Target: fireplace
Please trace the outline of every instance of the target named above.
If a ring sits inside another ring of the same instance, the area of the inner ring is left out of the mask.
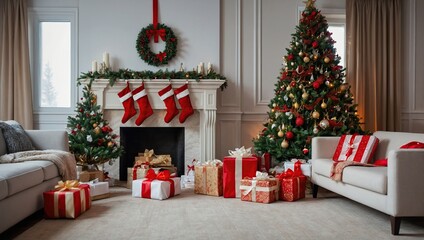
[[[183,128],[184,134],[183,147],[178,149],[184,149],[183,157],[185,162],[181,163],[176,156],[174,165],[178,168],[178,174],[180,175],[187,171],[184,167],[191,164],[193,159],[200,161],[214,160],[215,156],[215,135],[216,129],[215,125],[216,117],[217,89],[226,81],[218,79],[203,79],[199,80],[189,79],[185,80],[177,79],[146,79],[148,80],[134,79],[128,80],[131,89],[137,88],[143,80],[154,114],[144,121],[142,125],[136,126],[134,121],[135,117],[127,122],[123,124],[121,120],[123,113],[123,106],[116,94],[126,86],[125,80],[117,80],[113,86],[111,86],[108,79],[95,79],[92,84],[92,90],[97,96],[97,102],[103,109],[104,118],[108,120],[112,129],[117,130],[129,127],[133,132],[137,128]],[[174,89],[179,87],[188,82],[191,102],[196,112],[183,123],[179,123],[178,116],[168,124],[163,121],[166,111],[165,103],[159,98],[158,91],[171,84]],[[120,167],[116,160],[114,165],[105,164],[104,168],[109,174],[110,178],[120,179],[127,178],[124,172],[128,166]],[[144,152],[145,148],[151,149],[155,147],[142,147],[136,151]],[[88,84],[88,80],[84,80],[82,84]],[[121,137],[120,143],[127,141]],[[153,149],[158,153],[159,149]],[[132,164],[135,159],[131,159]]]
[[[124,146],[125,152],[120,158],[119,164],[120,180],[125,182],[127,179],[127,168],[131,168],[133,166],[135,157],[140,153],[144,153],[144,149],[153,149],[155,154],[160,155],[168,154],[171,155],[172,163],[177,169],[178,176],[184,175],[185,167],[184,127],[120,127],[120,144]]]

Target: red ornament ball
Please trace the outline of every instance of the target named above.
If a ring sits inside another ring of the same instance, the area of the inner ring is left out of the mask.
[[[317,41],[314,41],[312,44],[312,46],[313,48],[317,48],[319,45]]]
[[[314,89],[318,89],[320,87],[320,83],[316,81],[312,83],[312,85]]]
[[[297,117],[295,122],[296,126],[301,126],[304,124],[304,120],[303,117],[299,116],[300,117]]]
[[[290,84],[291,87],[295,87],[296,86],[296,82],[295,81],[291,81]]]
[[[306,155],[309,153],[309,149],[308,148],[304,148],[303,150],[303,154]]]
[[[287,131],[286,134],[285,133],[287,139],[289,140],[293,139],[294,135],[295,134],[291,131]]]

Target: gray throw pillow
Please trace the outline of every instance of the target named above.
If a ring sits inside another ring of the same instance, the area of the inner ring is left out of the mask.
[[[18,122],[11,120],[9,121],[0,121],[0,128],[3,134],[4,139],[6,143],[7,151],[9,153],[13,153],[23,151],[33,150],[34,148],[30,139],[22,127]]]

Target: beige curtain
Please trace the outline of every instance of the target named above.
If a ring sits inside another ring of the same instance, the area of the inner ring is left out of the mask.
[[[27,4],[26,0],[1,0],[0,3],[0,120],[15,120],[21,123],[24,128],[29,129],[33,128],[32,88],[31,84],[29,56]]]
[[[346,0],[347,45],[346,76],[347,83],[351,84],[356,103],[358,104],[358,115],[363,118],[365,130],[375,131],[377,130],[400,131],[401,89],[401,0]]]

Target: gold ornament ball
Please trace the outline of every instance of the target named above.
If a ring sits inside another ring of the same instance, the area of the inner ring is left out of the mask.
[[[343,91],[347,90],[348,87],[347,84],[343,84],[340,86],[340,90]]]
[[[314,61],[318,60],[318,55],[314,55],[313,58]]]
[[[96,134],[100,134],[101,132],[101,131],[100,127],[97,126],[94,130],[94,131]]]
[[[281,147],[285,149],[288,148],[289,144],[287,140],[283,140],[281,144]]]
[[[327,105],[324,101],[322,104],[321,102],[321,107],[322,109],[326,109],[327,107]]]
[[[318,119],[320,116],[319,112],[315,111],[312,113],[312,117],[316,119]]]
[[[113,143],[113,142],[109,141],[107,144],[107,146],[111,148],[111,146],[112,148],[114,144]]]
[[[289,91],[291,90],[291,86],[289,86],[291,85],[287,86],[286,90]]]
[[[93,127],[96,128],[98,126],[97,123],[93,123]]]
[[[299,105],[296,101],[294,104],[294,108],[297,109],[299,108]]]
[[[291,94],[290,92],[289,97],[292,99],[295,97],[292,92]]]
[[[278,104],[274,103],[271,105],[275,108],[277,105]]]
[[[303,60],[306,64],[307,63],[310,61],[310,58],[306,56],[306,57],[303,58]]]
[[[329,85],[329,88],[333,88],[334,86],[333,82],[332,84],[331,82]]]
[[[330,58],[326,57],[325,56],[324,61],[325,63],[329,63],[330,62]]]
[[[302,97],[304,100],[308,99],[309,95],[308,93],[304,92],[302,95]]]
[[[271,113],[272,111],[274,114],[275,110],[276,109],[271,109]]]
[[[279,137],[283,137],[284,135],[284,133],[280,130],[278,133],[278,135]]]
[[[301,57],[305,56],[304,55],[304,54],[301,50],[298,55]]]

